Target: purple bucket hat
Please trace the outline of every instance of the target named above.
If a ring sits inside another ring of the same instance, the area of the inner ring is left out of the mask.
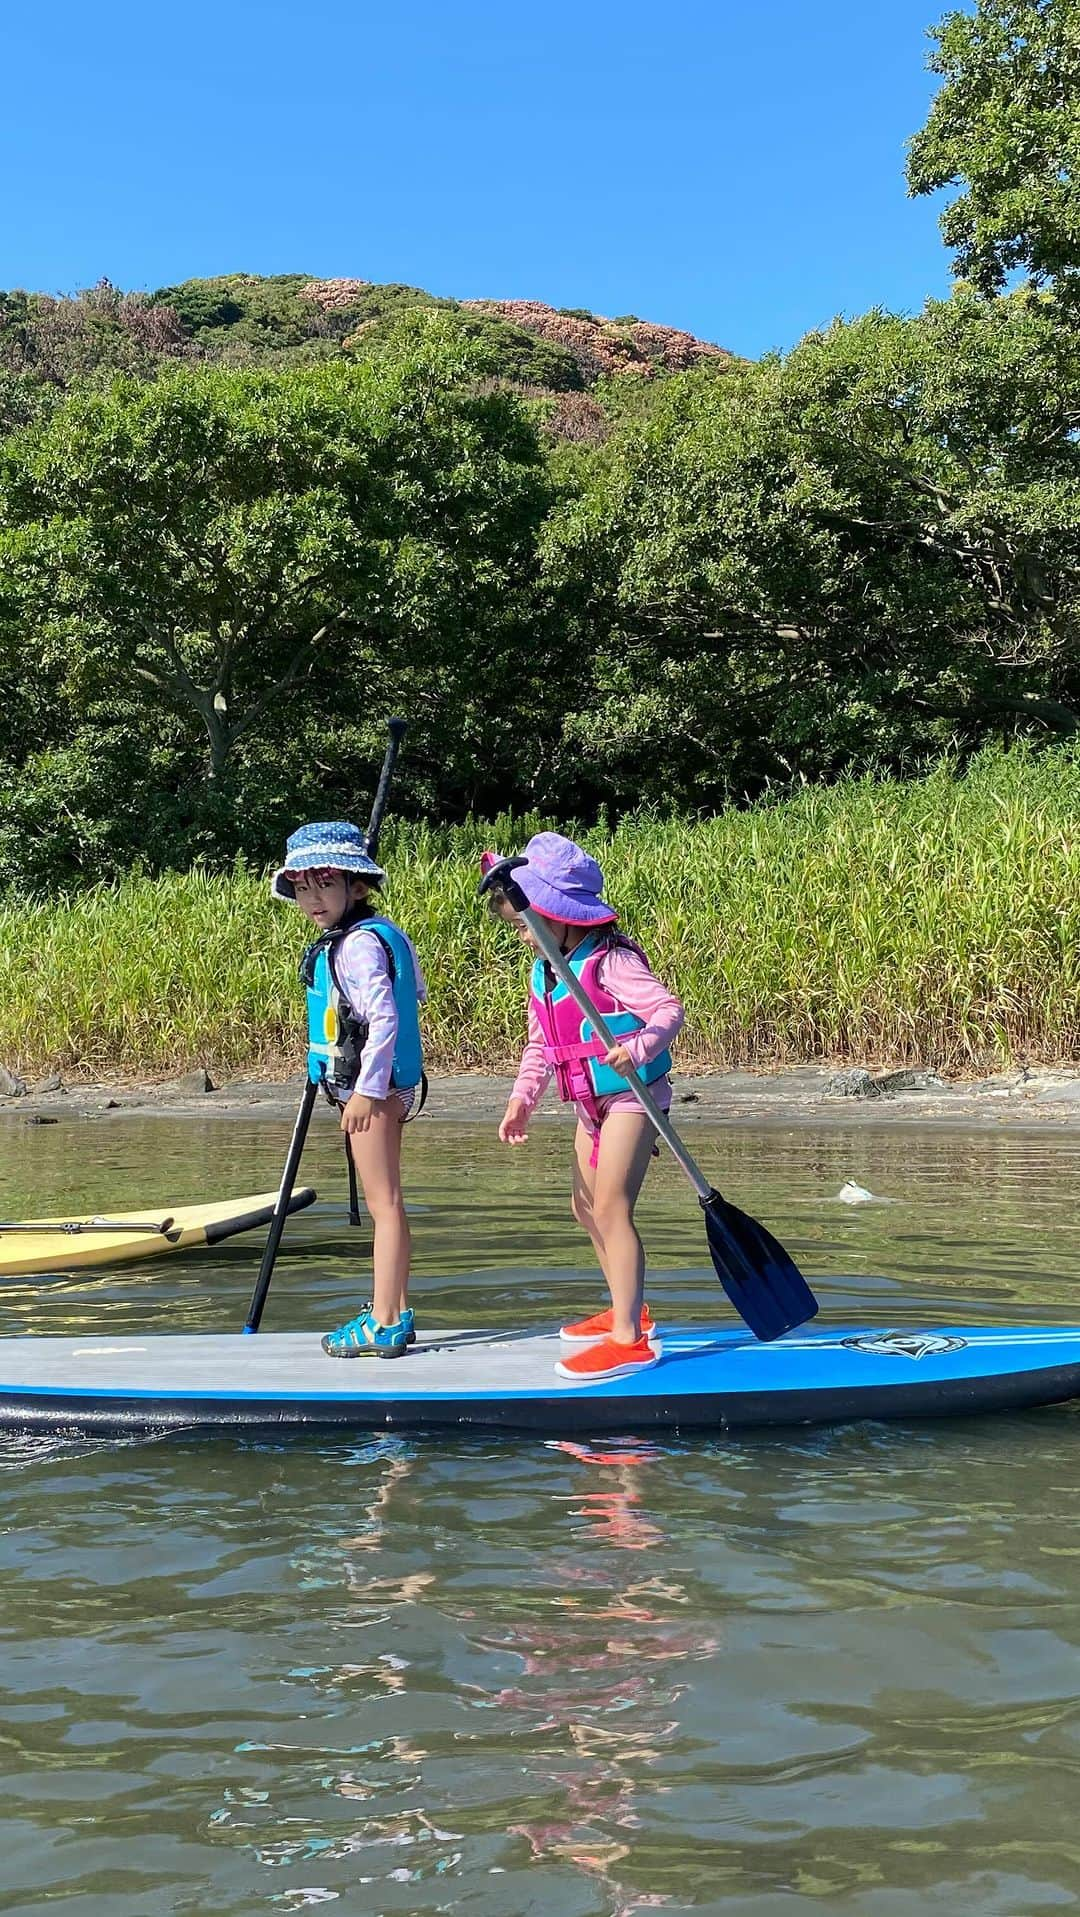
[[[535,834],[524,849],[525,865],[516,868],[513,875],[528,898],[531,906],[545,917],[577,926],[607,924],[617,920],[617,912],[602,899],[603,875],[599,864],[575,842],[554,831]]]

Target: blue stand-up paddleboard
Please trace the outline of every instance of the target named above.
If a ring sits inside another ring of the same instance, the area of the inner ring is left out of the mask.
[[[1080,1328],[874,1328],[842,1326],[797,1332],[765,1345],[738,1328],[666,1330],[659,1364],[621,1379],[582,1387],[554,1373],[563,1345],[546,1333],[465,1331],[423,1334],[406,1358],[342,1360],[324,1355],[316,1333],[14,1338],[0,1341],[0,1426],[10,1429],[70,1429],[113,1433],[194,1427],[516,1432],[550,1434],[710,1430],[1002,1412],[1058,1403],[1080,1396]]]

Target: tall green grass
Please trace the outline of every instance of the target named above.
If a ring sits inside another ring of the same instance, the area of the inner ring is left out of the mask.
[[[916,782],[855,780],[693,823],[640,817],[582,835],[606,868],[608,894],[688,1007],[680,1062],[695,1068],[854,1059],[926,1063],[949,1070],[978,1069],[1019,1056],[1043,1060],[1080,1059],[1080,756],[1070,750],[1038,753],[985,753],[960,776],[947,764]],[[294,969],[306,928],[298,913],[269,899],[265,877],[240,870],[223,876],[194,872],[95,887],[65,902],[7,900],[0,905],[0,1060],[29,1074],[56,1068],[90,1077],[165,1075],[202,1060],[220,1072],[278,1072],[301,1062],[301,1000]],[[386,904],[417,942],[432,990],[425,1032],[436,1069],[506,1068],[514,1060],[524,1024],[524,960],[513,936],[475,903],[477,860],[485,844],[516,850],[539,821],[502,819],[491,826],[390,828],[382,846],[392,878]]]

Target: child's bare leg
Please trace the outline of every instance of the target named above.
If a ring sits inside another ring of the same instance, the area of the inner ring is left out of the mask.
[[[613,1313],[612,1337],[619,1343],[635,1343],[641,1335],[640,1323],[644,1292],[645,1254],[634,1223],[634,1207],[653,1153],[655,1133],[647,1118],[630,1110],[610,1111],[601,1129],[598,1162],[592,1194],[592,1216],[604,1247],[603,1268],[611,1296]]]
[[[402,1124],[400,1102],[391,1096],[382,1108],[373,1112],[366,1131],[349,1133],[350,1150],[373,1226],[373,1289],[372,1308],[375,1319],[382,1325],[396,1324],[407,1301],[410,1265],[411,1235],[401,1190],[400,1175]]]
[[[589,1236],[602,1271],[607,1279],[603,1239],[596,1222],[594,1208],[596,1169],[591,1162],[593,1151],[593,1133],[579,1121],[576,1128],[574,1144],[575,1158],[571,1207],[573,1216]]]

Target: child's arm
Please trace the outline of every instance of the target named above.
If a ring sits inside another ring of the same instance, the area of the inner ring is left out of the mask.
[[[524,1101],[527,1116],[535,1109],[552,1077],[552,1068],[544,1058],[544,1037],[531,1000],[528,1010],[527,1042],[523,1050],[510,1098]]]
[[[552,1075],[552,1069],[545,1060],[543,1034],[530,1000],[528,1015],[528,1033],[518,1070],[499,1129],[499,1138],[506,1144],[522,1144],[527,1139],[528,1119],[539,1102]]]
[[[625,1008],[643,1021],[642,1029],[621,1039],[616,1051],[623,1051],[631,1068],[647,1064],[668,1046],[681,1028],[685,1017],[683,1005],[652,972],[646,960],[634,949],[618,946],[605,956],[601,970],[603,984]]]
[[[362,1052],[360,1072],[351,1094],[381,1101],[388,1096],[398,1029],[398,1014],[385,950],[377,937],[359,931],[341,941],[335,956],[335,968],[339,986],[356,1016],[368,1022],[368,1035]]]

